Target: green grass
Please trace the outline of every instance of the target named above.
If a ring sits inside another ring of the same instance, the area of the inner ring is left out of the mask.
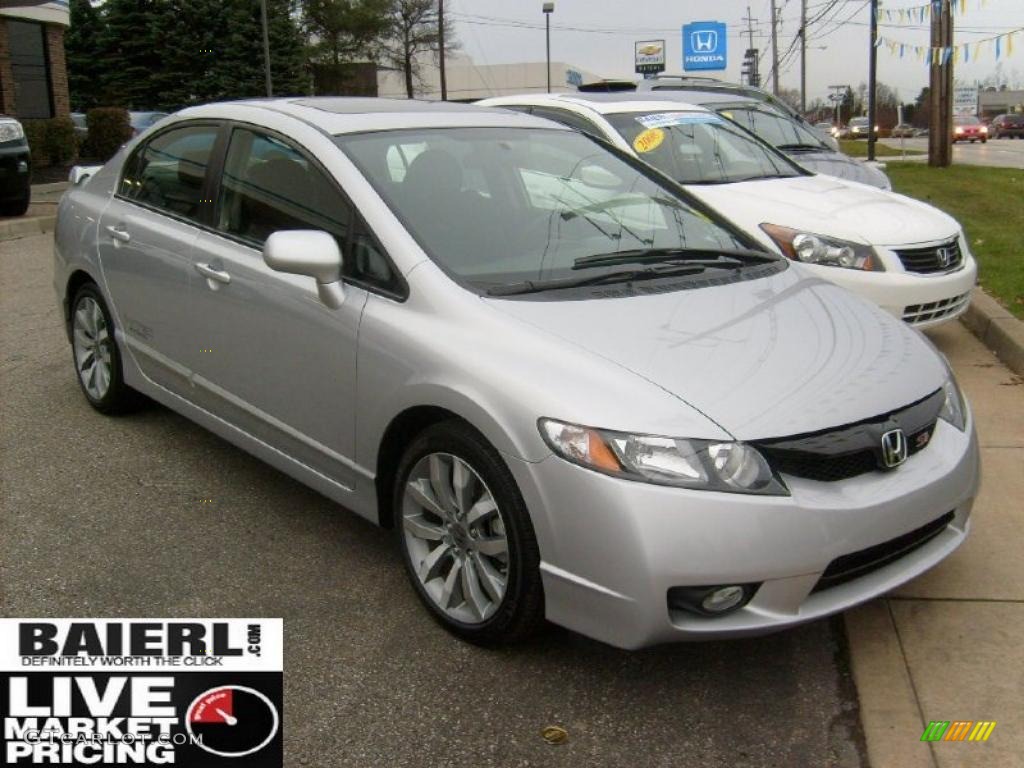
[[[866,158],[868,150],[868,140],[839,139],[840,150],[851,157]],[[876,153],[876,157],[898,157],[904,154],[908,155],[920,155],[925,153],[918,150],[908,150],[904,153],[899,148],[895,148],[888,146],[876,141],[875,147]]]
[[[947,168],[935,168],[914,163],[889,163],[886,169],[896,191],[932,204],[956,218],[963,226],[972,251],[979,264],[980,281],[983,287],[1019,318],[1024,319],[1024,170],[960,165]]]

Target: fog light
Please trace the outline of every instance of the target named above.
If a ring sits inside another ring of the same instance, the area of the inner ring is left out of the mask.
[[[760,587],[759,582],[750,584],[700,586],[696,587],[673,587],[668,590],[668,605],[670,610],[681,610],[707,617],[720,616],[736,611],[748,603]]]
[[[743,600],[745,596],[745,591],[743,586],[734,586],[723,587],[716,589],[707,595],[701,602],[701,606],[705,611],[716,614],[728,611],[739,605]]]

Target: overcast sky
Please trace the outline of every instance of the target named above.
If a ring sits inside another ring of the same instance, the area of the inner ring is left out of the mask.
[[[668,73],[681,73],[681,25],[690,21],[707,20],[726,22],[729,30],[729,66],[725,79],[738,80],[741,61],[747,43],[745,18],[748,6],[756,22],[754,46],[762,50],[761,77],[770,71],[770,0],[556,0],[552,19],[552,58],[607,77],[633,76],[633,44],[635,40],[666,39]],[[542,0],[445,0],[446,14],[452,15],[463,50],[480,65],[545,60]],[[807,0],[810,19],[827,10],[827,14],[808,31],[808,100],[827,96],[830,84],[856,85],[867,80],[869,45],[869,0],[837,0]],[[1024,0],[967,0],[967,12],[956,19],[956,44],[983,39],[1024,27]],[[902,100],[911,102],[928,80],[927,66],[908,51],[902,60],[883,47],[878,50],[879,80],[898,89]],[[781,85],[799,87],[799,56],[796,48],[788,59],[783,56],[793,43],[799,27],[800,0],[778,0],[781,21],[780,30]],[[914,45],[928,46],[929,32],[917,22],[889,23],[883,19],[880,36]],[[957,65],[956,80],[970,82],[990,76],[997,70],[993,47],[978,59]],[[1024,85],[1024,32],[1016,33],[1013,56],[1007,57],[1004,40],[1001,62],[1004,74]],[[882,8],[894,10],[922,5],[926,0],[883,0]]]

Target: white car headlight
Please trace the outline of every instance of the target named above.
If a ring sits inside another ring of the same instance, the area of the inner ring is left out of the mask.
[[[4,119],[0,121],[0,143],[24,139],[25,136],[23,127],[18,121],[9,119]]]
[[[630,480],[695,489],[766,495],[789,495],[788,489],[773,472],[762,455],[753,447],[744,443],[689,439],[623,433],[580,426],[546,418],[539,421],[540,434],[556,454],[569,461],[599,472]]]
[[[768,223],[761,223],[762,230],[772,238],[788,258],[806,263],[865,271],[884,271],[884,267],[871,246],[790,228]]]
[[[966,429],[966,410],[963,396],[952,374],[950,374],[943,385],[945,396],[945,402],[938,416],[962,432]]]

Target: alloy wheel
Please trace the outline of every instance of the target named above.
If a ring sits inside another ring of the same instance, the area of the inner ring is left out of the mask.
[[[100,401],[105,397],[110,387],[112,376],[112,341],[103,311],[97,301],[90,296],[85,296],[77,303],[73,317],[73,346],[77,373],[87,394],[95,401]]]
[[[451,618],[466,624],[480,624],[493,616],[505,597],[509,574],[509,544],[503,519],[495,499],[478,473],[464,460],[448,453],[432,453],[423,457],[415,464],[406,482],[402,505],[403,533],[409,556],[420,585],[436,606]]]

